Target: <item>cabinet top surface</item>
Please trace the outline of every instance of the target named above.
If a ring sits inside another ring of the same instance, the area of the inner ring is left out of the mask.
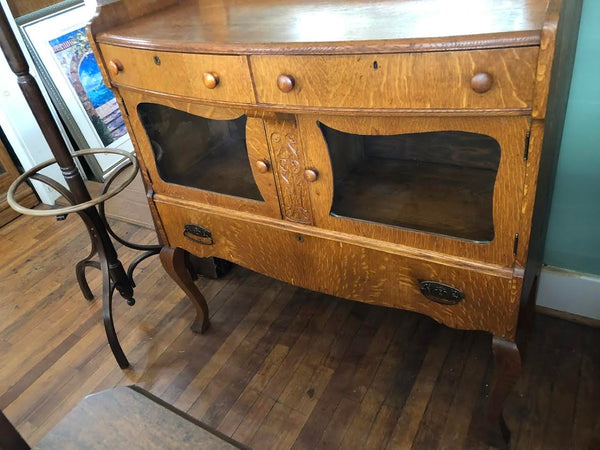
[[[179,2],[148,15],[129,21],[124,19],[122,24],[102,32],[96,37],[99,42],[153,49],[177,51],[226,53],[277,52],[333,52],[353,47],[362,52],[372,46],[389,47],[394,50],[414,49],[474,48],[538,44],[549,0],[320,0],[300,1],[278,0],[191,0]]]

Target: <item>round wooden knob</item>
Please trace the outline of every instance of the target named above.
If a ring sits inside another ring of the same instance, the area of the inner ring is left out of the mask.
[[[280,90],[285,93],[287,93],[294,89],[295,83],[295,82],[294,78],[290,75],[289,75],[282,74],[278,76],[277,81],[277,85]]]
[[[268,162],[264,160],[257,160],[255,164],[256,169],[261,173],[266,173],[268,172],[270,167],[269,162]]]
[[[205,86],[209,89],[214,89],[219,83],[219,78],[217,74],[213,72],[208,72],[203,74],[203,82]]]
[[[114,76],[116,76],[123,70],[123,66],[121,62],[118,60],[110,60],[108,64],[108,69],[110,73]]]
[[[485,72],[481,72],[474,75],[471,80],[471,87],[475,92],[480,93],[484,93],[490,90],[492,86],[493,82],[493,76],[490,74]]]
[[[304,177],[308,182],[312,182],[316,181],[318,177],[318,173],[316,170],[312,169],[306,169],[304,172]]]

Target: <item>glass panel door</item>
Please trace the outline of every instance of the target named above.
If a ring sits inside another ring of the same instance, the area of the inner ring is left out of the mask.
[[[264,201],[252,175],[246,144],[246,127],[247,117],[243,115],[233,120],[218,120],[202,117],[163,105],[151,103],[140,103],[137,108],[140,120],[148,136],[152,149],[159,176],[166,182],[232,196],[259,201]]]
[[[391,246],[400,245],[403,251],[411,248],[510,267],[514,262],[513,252],[515,235],[523,233],[521,204],[523,200],[527,163],[523,158],[524,148],[531,125],[530,118],[523,116],[491,116],[487,117],[447,116],[357,116],[307,115],[297,117],[303,142],[308,142],[304,166],[319,175],[308,183],[315,226],[352,236],[360,243],[379,241]]]
[[[488,242],[494,240],[493,203],[494,187],[500,161],[500,145],[494,138],[482,134],[460,131],[443,131],[390,135],[363,135],[338,131],[323,124],[319,125],[327,144],[333,172],[333,199],[330,215],[356,219],[480,242]]]

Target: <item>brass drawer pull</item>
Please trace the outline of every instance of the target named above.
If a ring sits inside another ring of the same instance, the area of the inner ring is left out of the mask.
[[[454,305],[460,302],[466,295],[458,289],[440,282],[432,281],[420,281],[419,286],[421,293],[430,300],[445,305]]]
[[[207,229],[201,226],[192,224],[185,224],[183,235],[187,238],[197,243],[204,245],[213,245],[214,243],[211,232]]]

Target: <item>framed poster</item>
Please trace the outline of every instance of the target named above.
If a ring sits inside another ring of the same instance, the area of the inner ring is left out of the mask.
[[[86,34],[85,26],[95,11],[80,0],[68,0],[18,19],[18,23],[25,41],[45,85],[63,121],[80,149],[109,147],[132,151],[133,147],[114,95],[104,84],[100,71]],[[95,176],[101,180],[121,160],[115,155],[99,155],[88,161]]]

